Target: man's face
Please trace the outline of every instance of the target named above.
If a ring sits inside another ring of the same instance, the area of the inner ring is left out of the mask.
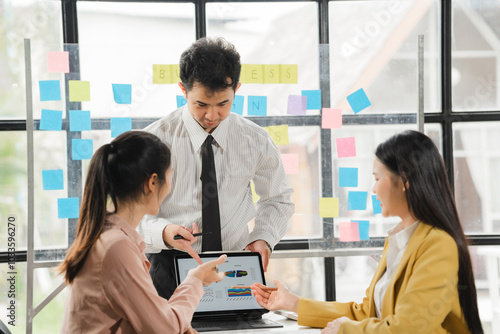
[[[202,85],[195,83],[190,91],[187,91],[180,81],[179,86],[183,92],[190,112],[192,116],[206,132],[211,133],[223,120],[227,118],[232,108],[235,92],[231,86],[223,90],[215,92],[212,92]],[[240,83],[236,89],[239,89]]]

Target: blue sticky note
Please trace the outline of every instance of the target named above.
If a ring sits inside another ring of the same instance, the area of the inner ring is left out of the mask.
[[[307,107],[307,102],[308,98],[307,96],[297,95],[289,95],[288,100],[288,105],[287,112],[288,114],[297,115],[306,115]]]
[[[376,195],[372,195],[372,199],[373,213],[376,214],[382,213],[381,204],[380,206],[381,202],[375,198],[377,197]]]
[[[40,99],[42,101],[60,101],[61,99],[60,82],[59,80],[48,80],[44,81],[39,81]]]
[[[40,122],[39,129],[42,130],[53,130],[58,131],[62,130],[62,111],[56,110],[54,110],[42,109]]]
[[[114,101],[119,104],[131,104],[132,86],[131,84],[112,84],[113,95],[114,97]]]
[[[231,112],[233,112],[240,115],[244,115],[243,114],[244,96],[236,95],[235,94],[235,98],[234,98],[232,107]]]
[[[367,200],[367,192],[357,191],[349,191],[348,196],[348,210],[366,210]]]
[[[89,159],[92,157],[93,153],[93,140],[91,139],[73,139],[71,140],[72,152],[72,159],[75,160],[80,160]]]
[[[63,176],[63,171],[61,170],[42,170],[42,176],[43,190],[59,190],[64,189]]]
[[[360,240],[369,240],[369,221],[367,220],[351,220],[351,222],[356,222],[358,223],[359,233]]]
[[[303,96],[307,96],[307,110],[316,109],[320,110],[321,108],[321,91],[319,90],[302,90],[302,94]]]
[[[248,96],[248,115],[251,116],[266,116],[267,114],[267,97],[265,96]]]
[[[183,97],[185,96],[180,95],[176,95],[176,100],[177,108],[179,108],[183,106],[187,103],[187,100]]]
[[[339,170],[339,187],[357,187],[358,185],[358,168],[346,168],[340,167]]]
[[[84,131],[91,130],[91,124],[90,111],[76,110],[70,110],[69,113],[69,125],[70,131]]]
[[[79,198],[75,197],[70,197],[72,198],[59,198],[58,201],[58,218],[78,218],[79,216]]]
[[[362,110],[370,106],[372,104],[371,103],[368,98],[363,89],[362,88],[346,97],[349,103],[355,114],[359,113]]]
[[[110,120],[111,132],[111,137],[113,138],[118,136],[123,133],[131,130],[132,128],[132,122],[131,118],[111,118]]]

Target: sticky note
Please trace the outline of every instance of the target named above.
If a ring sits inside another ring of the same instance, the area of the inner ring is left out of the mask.
[[[313,109],[313,110],[317,109],[317,110],[321,109],[321,91],[319,90],[302,90],[302,94],[303,96],[307,96],[307,110],[309,110]]]
[[[342,110],[340,109],[324,108],[322,110],[322,128],[326,129],[330,129],[341,128],[342,126]]]
[[[260,198],[259,194],[258,196],[255,190],[255,186],[253,182],[250,182],[251,189],[252,193],[253,203],[256,203]]]
[[[52,72],[69,73],[69,52],[65,51],[66,52],[47,52],[47,72]]]
[[[280,65],[280,83],[285,84],[297,84],[298,82],[298,65]]]
[[[340,222],[339,225],[339,241],[343,242],[347,242],[360,241],[360,237],[359,232],[358,223],[354,222]]]
[[[324,197],[326,198],[320,198],[319,203],[319,211],[320,217],[327,218],[339,217],[339,199],[337,198],[330,198]]]
[[[235,95],[235,98],[234,98],[232,107],[231,112],[241,115],[243,115],[244,97],[244,96],[239,95]]]
[[[260,84],[264,83],[264,67],[263,65],[253,64],[246,64],[245,73],[246,71],[246,78],[245,76],[246,83],[249,83]]]
[[[58,80],[46,80],[44,81],[39,81],[40,101],[60,101],[61,99],[60,81]]]
[[[359,235],[359,239],[362,240],[369,240],[369,221],[367,220],[351,220],[352,222],[356,222],[358,225]]]
[[[288,114],[297,115],[306,115],[307,105],[307,96],[297,95],[289,95],[288,100],[288,105],[287,112]]]
[[[358,185],[358,168],[348,168],[340,167],[338,176],[339,180],[339,187],[357,187]]]
[[[180,69],[179,64],[174,64],[170,65],[170,77],[171,83],[176,83],[180,81]]]
[[[183,106],[187,103],[187,101],[184,97],[183,95],[176,95],[176,100],[177,108],[179,108]]]
[[[299,168],[299,161],[298,154],[292,153],[288,154],[286,153],[282,153],[281,155],[284,168],[286,174],[298,174]]]
[[[132,129],[132,119],[130,118],[111,118],[110,121],[111,133],[111,137],[113,138],[118,136],[123,133]]]
[[[112,86],[114,101],[118,104],[131,104],[132,94],[132,85],[130,84],[112,84]]]
[[[367,192],[359,191],[349,191],[348,194],[348,210],[366,210],[367,202]]]
[[[280,125],[278,126],[270,126],[265,128],[263,128],[267,130],[271,137],[273,141],[276,145],[289,145],[288,125]]]
[[[346,97],[349,103],[355,114],[359,113],[359,112],[368,107],[372,104],[371,103],[368,98],[363,89],[362,88]]]
[[[69,101],[72,102],[90,101],[90,83],[87,81],[70,80],[68,81],[69,91]]]
[[[69,113],[69,125],[70,131],[86,131],[91,130],[91,122],[90,111],[76,110],[70,110]]]
[[[246,64],[241,64],[241,68],[239,82],[242,83],[246,83]]]
[[[72,152],[72,159],[75,160],[80,160],[89,159],[92,157],[93,153],[93,140],[91,139],[73,139],[71,140]]]
[[[381,204],[380,206],[381,202],[375,197],[377,197],[376,195],[372,195],[372,201],[373,213],[376,214],[382,213]]]
[[[280,82],[280,66],[278,65],[264,65],[264,74],[263,72],[264,79],[264,83],[267,84],[279,84]]]
[[[42,176],[43,190],[59,190],[64,189],[63,174],[63,170],[42,170]]]
[[[267,114],[267,97],[265,96],[248,96],[248,115],[251,116],[266,116]]]
[[[42,109],[39,129],[42,130],[53,130],[58,131],[62,130],[62,111],[56,110],[54,110]]]
[[[355,137],[347,137],[345,138],[336,138],[336,145],[338,158],[355,157],[356,155]]]
[[[168,84],[172,83],[171,80],[170,70],[171,66],[167,65],[153,64],[153,84]]]
[[[78,218],[79,216],[79,198],[75,197],[70,197],[72,198],[59,198],[58,201],[58,218]]]

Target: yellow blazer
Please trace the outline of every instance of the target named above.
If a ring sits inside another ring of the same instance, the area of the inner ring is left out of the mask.
[[[321,302],[305,298],[300,299],[298,307],[298,324],[313,327],[325,327],[327,323],[339,317],[345,316],[352,320],[344,322],[340,327],[338,333],[396,333],[400,334],[411,333],[451,333],[455,334],[470,333],[462,315],[457,288],[459,263],[457,246],[453,238],[445,232],[421,222],[409,241],[405,252],[391,279],[382,302],[382,316],[380,320],[376,316],[374,300],[374,287],[386,268],[386,259],[388,247],[388,237],[386,240],[382,256],[362,303]]]

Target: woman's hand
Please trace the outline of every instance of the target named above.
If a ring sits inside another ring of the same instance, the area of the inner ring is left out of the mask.
[[[217,282],[223,280],[223,273],[218,271],[218,266],[222,264],[226,261],[227,255],[223,254],[218,259],[207,262],[198,266],[198,267],[191,269],[188,273],[188,277],[193,276],[198,278],[202,281],[203,285],[208,285],[213,282]]]
[[[320,332],[323,334],[337,334],[341,324],[346,321],[350,319],[344,316],[339,318],[338,318],[333,321],[328,323],[326,327]]]
[[[199,256],[194,250],[191,245],[196,242],[198,238],[193,236],[194,233],[198,233],[199,231],[196,223],[193,223],[192,229],[183,226],[172,224],[166,226],[163,231],[163,238],[164,242],[173,247],[177,249],[182,250],[186,252],[200,264],[204,264]],[[177,235],[181,235],[184,239],[173,239]]]
[[[274,282],[279,289],[275,291],[264,290],[265,286],[259,283],[255,283],[251,285],[252,291],[259,305],[271,311],[278,310],[286,310],[298,313],[298,302],[300,297],[294,294],[287,288],[285,284],[280,281],[276,280]]]

